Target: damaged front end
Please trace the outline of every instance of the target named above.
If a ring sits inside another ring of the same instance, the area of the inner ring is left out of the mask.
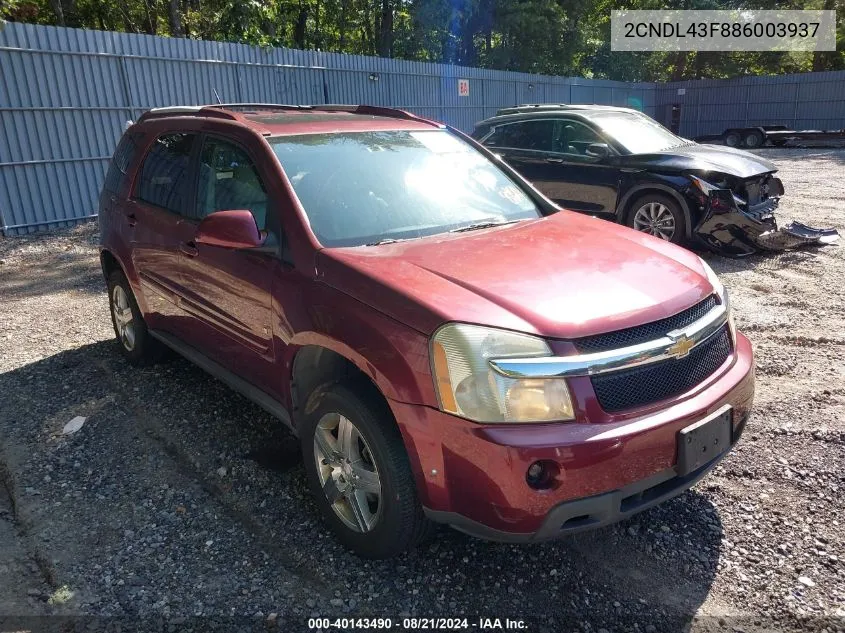
[[[693,229],[694,237],[719,254],[737,257],[745,256],[761,251],[779,251],[807,245],[831,244],[840,238],[836,229],[816,229],[798,222],[793,222],[778,229],[774,214],[784,190],[780,179],[767,175],[763,178],[744,184],[745,200],[729,188],[717,187],[694,176],[689,176],[698,190],[703,210],[700,222]]]

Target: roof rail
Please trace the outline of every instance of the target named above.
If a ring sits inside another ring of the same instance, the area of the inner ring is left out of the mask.
[[[143,113],[138,121],[171,116],[203,116],[223,118],[234,120],[241,120],[243,110],[255,110],[344,112],[363,115],[376,116],[422,121],[429,121],[404,110],[379,106],[334,104],[302,105],[258,103],[228,103],[224,104],[213,104],[197,106],[176,106],[153,108]]]
[[[240,120],[239,115],[234,112],[204,105],[205,106],[174,106],[153,108],[141,114],[137,122],[172,116],[203,116],[233,120]]]
[[[499,109],[496,114],[499,115],[510,114],[529,111],[564,109],[570,106],[570,104],[562,103],[546,103],[544,104],[523,104]]]
[[[280,110],[284,111],[291,110],[306,110],[312,107],[307,105],[283,104],[259,103],[226,103],[224,104],[212,104],[204,107],[234,111],[243,110]]]

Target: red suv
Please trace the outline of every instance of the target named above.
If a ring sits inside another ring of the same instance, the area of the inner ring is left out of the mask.
[[[278,417],[301,439],[307,476],[323,516],[344,544],[365,557],[391,557],[416,543],[440,522],[474,535],[504,541],[539,541],[614,522],[681,493],[711,469],[739,438],[749,414],[754,388],[752,351],[748,339],[735,331],[726,291],[707,264],[691,252],[630,229],[559,209],[492,153],[460,132],[402,111],[364,106],[262,106],[241,105],[150,110],[125,132],[112,160],[100,201],[101,257],[120,351],[133,363],[152,362],[165,347],[175,350]]]

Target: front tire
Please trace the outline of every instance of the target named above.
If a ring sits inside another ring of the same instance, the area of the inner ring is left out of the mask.
[[[626,222],[627,226],[673,243],[680,244],[684,242],[686,231],[686,221],[683,211],[677,202],[668,196],[656,193],[649,193],[640,197],[631,205]]]
[[[423,513],[404,443],[389,409],[366,385],[333,383],[319,388],[310,398],[300,430],[303,456],[307,478],[321,513],[340,541],[359,556],[372,559],[391,558],[418,544],[430,533],[432,526]]]
[[[760,147],[764,144],[765,139],[762,133],[758,130],[753,129],[751,130],[747,130],[744,136],[744,146],[752,149]]]
[[[130,284],[121,270],[115,270],[108,277],[107,283],[109,296],[109,303],[112,321],[119,348],[124,357],[133,365],[142,366],[151,364],[159,360],[163,355],[165,350],[164,346],[150,335],[131,288]]]

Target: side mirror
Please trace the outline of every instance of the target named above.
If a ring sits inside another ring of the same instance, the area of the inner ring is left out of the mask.
[[[264,240],[258,229],[252,213],[247,210],[226,210],[215,212],[205,217],[199,224],[195,238],[195,243],[233,249],[248,248],[254,248],[262,245]]]
[[[587,148],[585,153],[588,156],[596,158],[606,158],[610,153],[609,146],[604,143],[591,143]]]

